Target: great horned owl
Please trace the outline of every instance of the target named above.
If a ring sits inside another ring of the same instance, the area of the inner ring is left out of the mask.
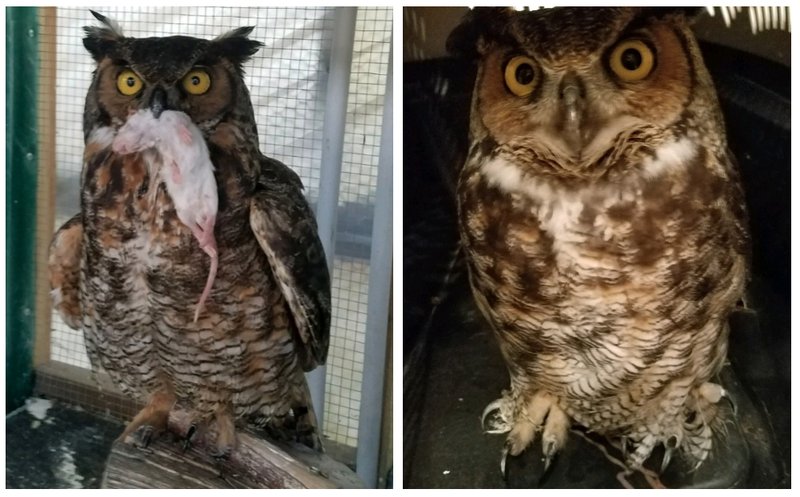
[[[330,278],[313,213],[304,197],[300,178],[284,164],[261,155],[251,101],[243,79],[243,64],[262,44],[247,38],[252,28],[240,28],[211,41],[181,36],[139,39],[125,37],[116,22],[94,13],[103,27],[87,27],[84,45],[98,64],[86,98],[84,118],[85,147],[80,212],[57,231],[50,250],[50,272],[55,308],[72,328],[83,329],[92,370],[104,369],[124,392],[147,403],[120,438],[145,425],[145,442],[164,427],[174,405],[190,412],[197,428],[217,423],[217,455],[227,456],[235,445],[235,425],[244,422],[275,428],[280,434],[293,427],[299,440],[321,450],[318,428],[304,372],[326,362],[330,324]],[[118,155],[111,148],[116,132],[136,110],[150,109],[157,118],[165,109],[185,112],[203,133],[214,166],[219,200],[215,234],[218,246],[219,269],[209,298],[195,324],[194,308],[204,288],[210,262],[188,228],[178,219],[171,197],[154,169],[161,166],[153,154]]]
[[[475,9],[449,38],[449,48],[479,59],[470,120],[471,148],[458,183],[459,222],[475,299],[494,330],[511,376],[511,389],[486,409],[494,432],[510,432],[503,457],[520,454],[541,433],[546,465],[564,445],[572,422],[604,435],[621,438],[629,466],[639,468],[657,444],[665,444],[664,469],[676,449],[698,464],[708,457],[715,430],[722,424],[718,403],[727,392],[712,380],[726,359],[729,315],[743,296],[748,273],[750,245],[743,192],[726,143],[724,124],[714,89],[685,12],[679,9],[551,9],[526,13],[505,9]]]

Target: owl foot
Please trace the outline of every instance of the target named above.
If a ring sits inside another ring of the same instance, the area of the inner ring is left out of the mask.
[[[211,454],[212,457],[219,459],[228,459],[230,456],[236,444],[235,426],[232,418],[226,409],[218,409],[215,415],[215,419],[217,427],[217,439],[216,443],[217,451]]]
[[[511,444],[510,453],[513,457],[518,455],[534,440],[536,433],[543,430],[542,444],[545,457],[552,458],[565,444],[570,425],[568,417],[556,404],[556,399],[549,394],[542,392],[538,392],[523,406],[515,422],[508,439]]]
[[[707,458],[711,451],[713,436],[712,426],[717,422],[716,418],[717,414],[715,405],[710,403],[705,397],[698,395],[694,401],[689,402],[686,408],[688,415],[684,418],[676,419],[676,424],[668,427],[653,428],[644,433],[640,432],[621,439],[621,449],[623,453],[623,459],[630,472],[641,470],[644,464],[650,457],[656,446],[663,444],[664,452],[659,471],[662,475],[667,470],[676,453],[680,450],[696,462],[695,469]],[[632,453],[628,453],[628,449],[631,439],[636,440],[634,449]]]
[[[501,433],[510,432],[501,454],[501,473],[506,479],[506,466],[508,455],[516,456],[523,452],[535,438],[537,432],[542,431],[542,449],[545,460],[545,469],[540,481],[547,475],[556,456],[565,444],[571,423],[565,412],[558,406],[555,398],[549,394],[539,391],[527,403],[520,396],[516,402],[507,395],[491,403],[484,411],[482,421],[487,433]],[[486,429],[486,419],[490,414],[494,414],[488,429]]]
[[[724,430],[725,426],[720,410],[720,401],[724,399],[730,404],[733,414],[737,413],[736,404],[727,391],[718,384],[707,382],[691,389],[681,410],[672,415],[660,418],[645,430],[640,427],[621,438],[623,459],[631,471],[640,470],[648,459],[656,446],[664,444],[664,455],[660,465],[660,472],[664,473],[668,468],[675,455],[679,451],[695,462],[695,469],[705,461],[711,452],[715,431]],[[628,455],[628,450],[631,440],[635,445],[635,449]]]
[[[129,424],[117,441],[124,442],[128,436],[144,425],[145,431],[142,440],[142,444],[145,448],[151,442],[154,436],[166,430],[169,414],[174,404],[175,400],[171,394],[157,393],[152,396],[147,406],[139,412]]]
[[[648,433],[644,438],[636,447],[629,460],[626,448],[627,438],[623,437],[623,459],[628,467],[630,472],[641,469],[645,461],[649,459],[654,449],[659,443],[659,437]],[[663,474],[667,469],[675,453],[681,447],[681,438],[677,435],[671,435],[665,440],[661,439],[665,449],[663,458],[661,462],[660,473]]]

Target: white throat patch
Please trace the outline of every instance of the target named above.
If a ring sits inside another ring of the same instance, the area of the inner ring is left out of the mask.
[[[521,193],[533,199],[546,199],[552,197],[554,190],[547,181],[531,175],[524,175],[520,167],[511,163],[504,158],[497,156],[487,161],[480,166],[482,174],[490,185],[495,186],[508,193]],[[656,149],[655,158],[647,157],[641,163],[641,173],[647,179],[654,179],[682,169],[697,155],[697,147],[688,137],[680,140],[668,142]]]

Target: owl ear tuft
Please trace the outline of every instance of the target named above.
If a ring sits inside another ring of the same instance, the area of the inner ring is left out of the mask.
[[[124,37],[122,30],[117,22],[94,11],[90,10],[93,16],[104,25],[102,26],[87,26],[83,28],[87,36],[83,39],[83,44],[95,60],[99,62],[111,52],[116,44]]]
[[[248,38],[248,35],[253,31],[254,27],[251,26],[247,27],[243,27],[232,30],[216,38],[212,42],[219,50],[221,55],[229,60],[238,66],[244,63],[262,47],[263,43]]]

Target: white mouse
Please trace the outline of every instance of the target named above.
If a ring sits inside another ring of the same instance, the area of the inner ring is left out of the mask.
[[[211,258],[210,270],[206,285],[197,306],[194,318],[195,323],[213,285],[218,267],[218,256],[214,229],[218,207],[218,193],[213,166],[206,143],[200,131],[185,113],[165,110],[157,120],[150,110],[141,110],[130,115],[125,125],[120,128],[111,147],[117,153],[126,154],[153,149],[161,156],[163,165],[159,172],[174,203],[178,218],[189,227],[202,248]]]

